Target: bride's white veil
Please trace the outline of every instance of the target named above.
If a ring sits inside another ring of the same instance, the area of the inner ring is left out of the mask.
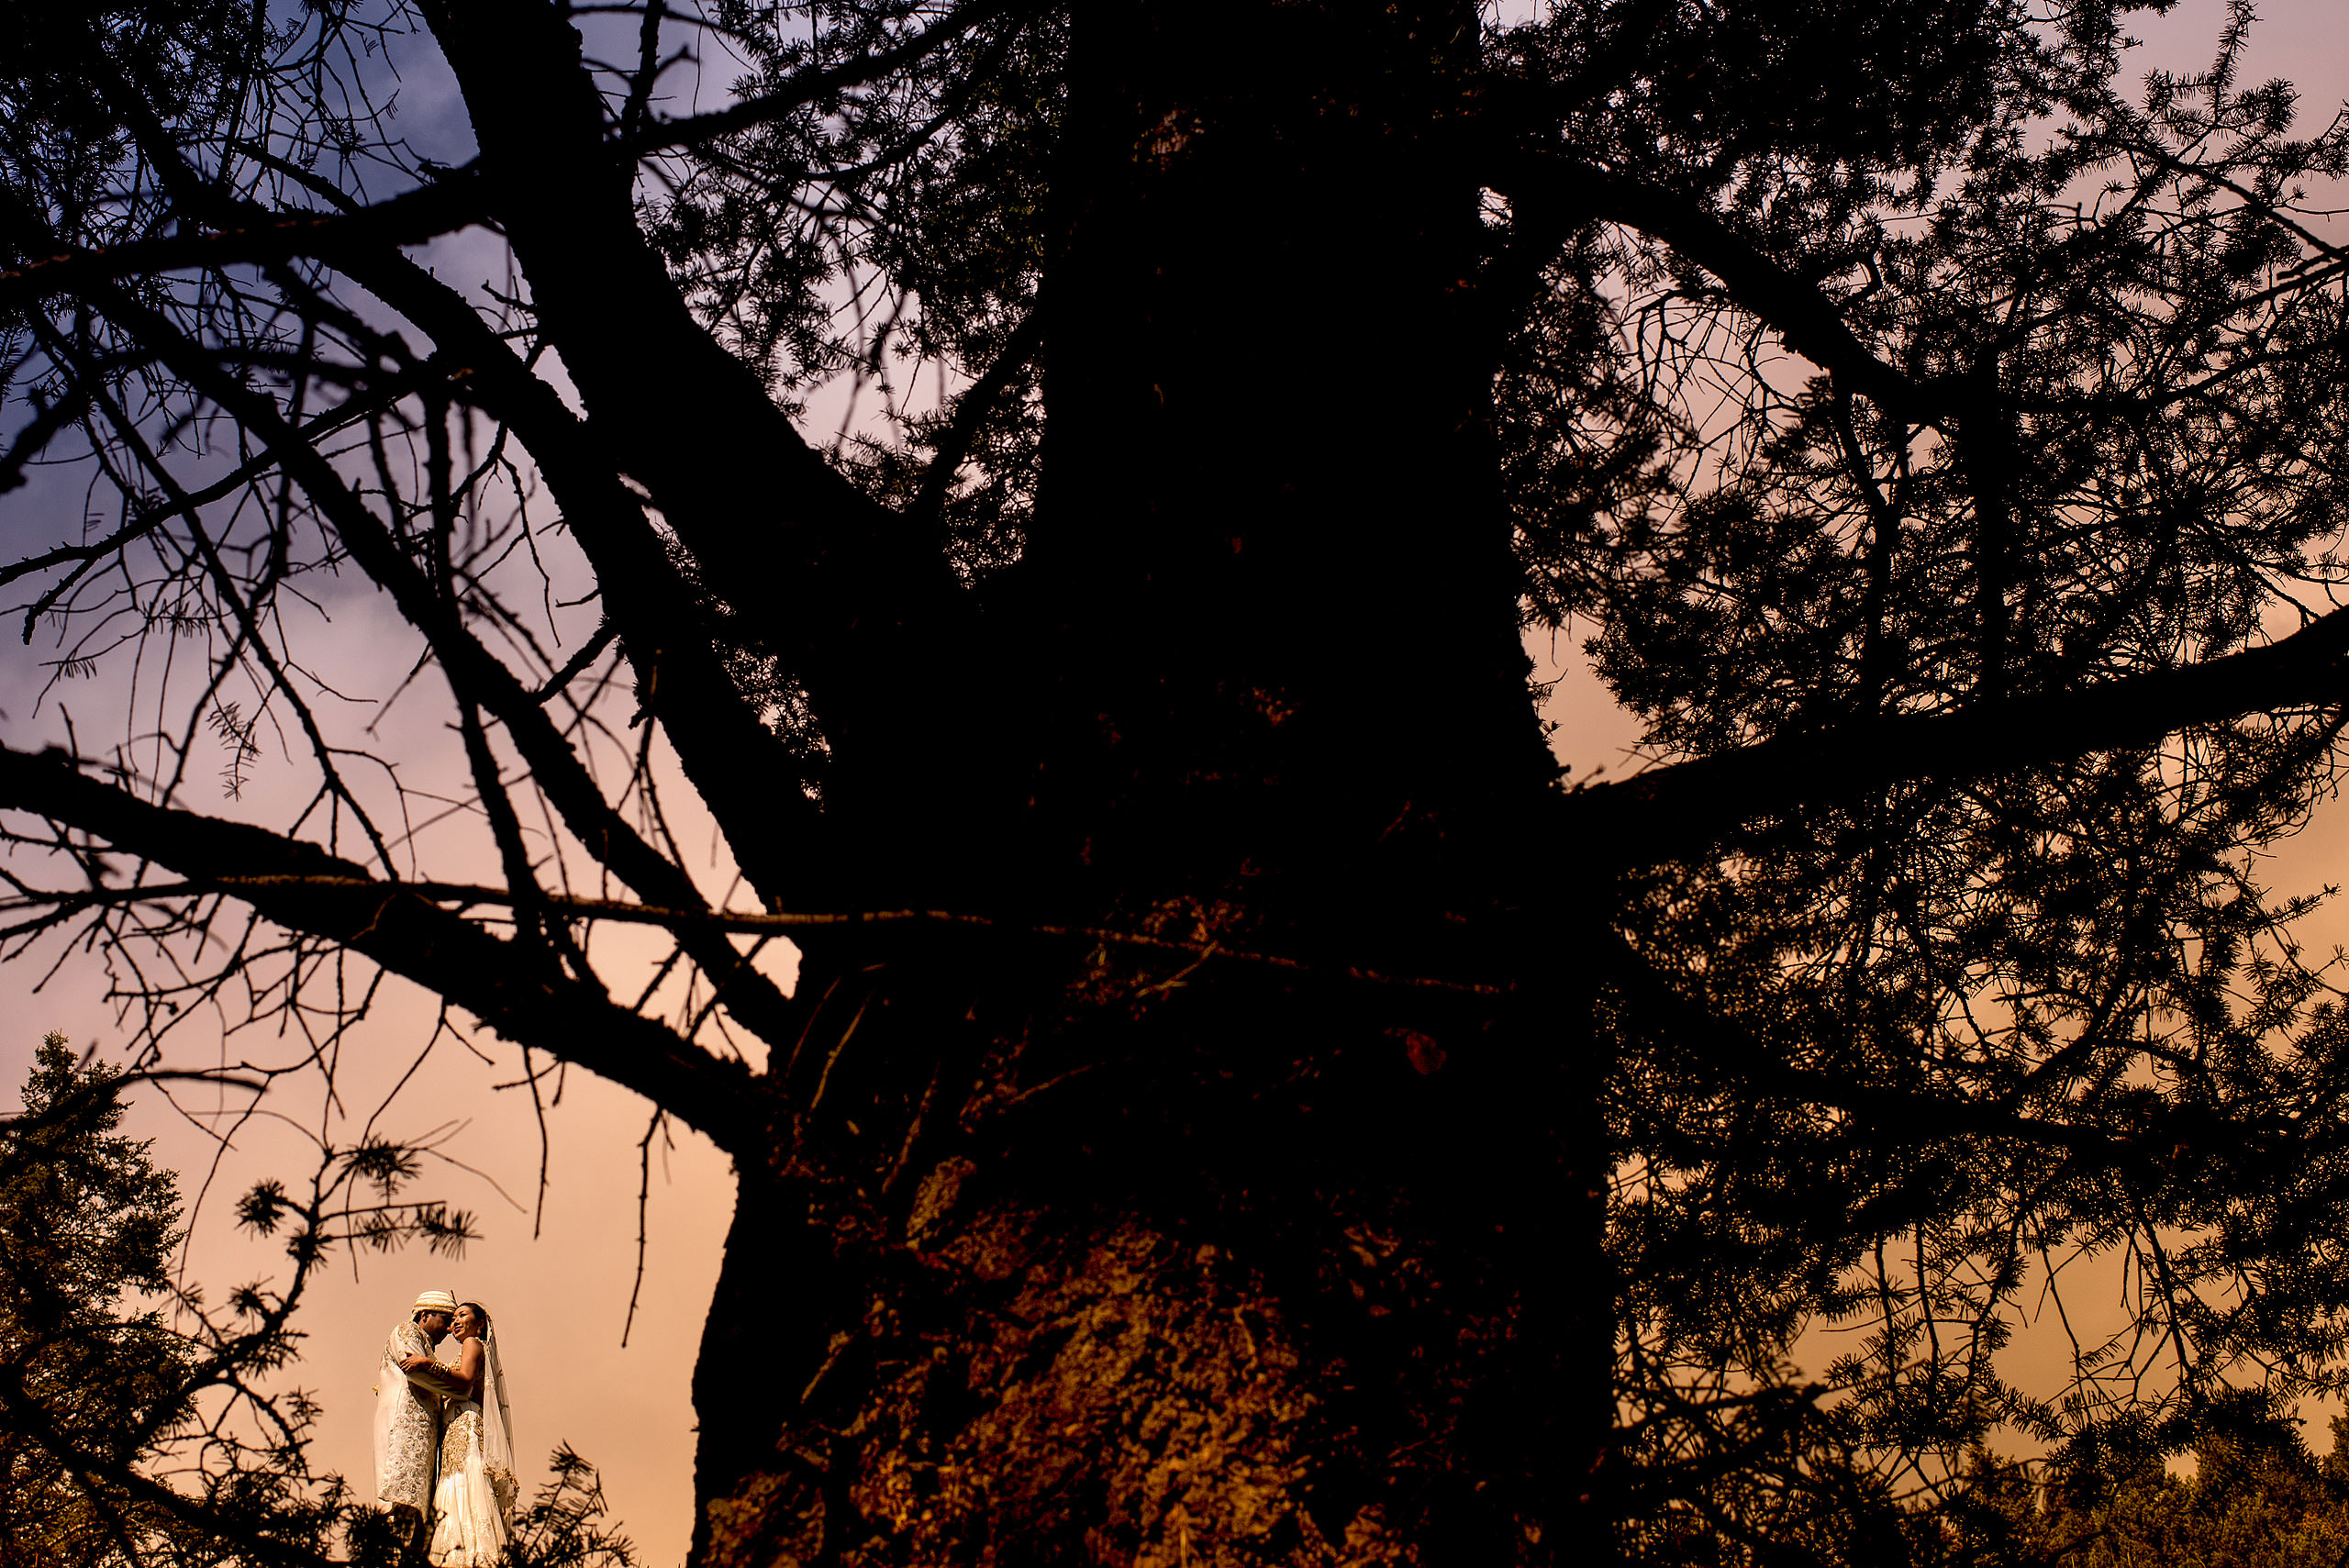
[[[484,1467],[512,1476],[515,1473],[509,1402],[498,1351],[495,1328],[491,1325],[482,1335],[484,1356],[482,1377],[482,1444]]]

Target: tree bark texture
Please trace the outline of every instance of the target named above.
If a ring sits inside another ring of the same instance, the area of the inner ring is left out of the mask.
[[[1079,15],[1056,243],[1041,296],[1050,427],[1041,508],[1023,561],[989,592],[975,663],[993,672],[985,745],[964,759],[974,830],[934,873],[1048,916],[1075,908],[1126,927],[1452,985],[1313,979],[1225,959],[1136,957],[1079,941],[865,939],[807,943],[805,1037],[774,1069],[791,1111],[764,1169],[748,1161],[699,1372],[698,1559],[707,1564],[1543,1562],[1598,1540],[1611,1336],[1598,1224],[1604,1157],[1574,930],[1527,851],[1554,773],[1527,699],[1506,519],[1495,495],[1473,284],[1481,252],[1474,192],[1444,165],[1442,134],[1477,43],[1473,6],[1232,5],[1094,6]],[[1544,993],[1475,988],[1479,975],[1566,974]]]

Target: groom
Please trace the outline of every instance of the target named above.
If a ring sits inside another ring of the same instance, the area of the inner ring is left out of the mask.
[[[419,1546],[429,1520],[440,1434],[442,1396],[462,1391],[465,1385],[451,1372],[431,1360],[432,1348],[447,1334],[458,1303],[451,1292],[428,1290],[415,1299],[408,1319],[396,1325],[385,1342],[375,1388],[378,1399],[374,1429],[375,1496],[377,1504],[391,1514],[404,1540],[413,1538]]]

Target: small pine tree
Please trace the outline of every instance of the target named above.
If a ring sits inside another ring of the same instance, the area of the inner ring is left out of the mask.
[[[77,1062],[63,1035],[46,1036],[23,1092],[23,1114],[0,1126],[0,1565],[88,1565],[127,1557],[129,1543],[169,1528],[152,1509],[105,1478],[153,1449],[184,1418],[185,1345],[155,1310],[123,1311],[127,1296],[166,1290],[168,1260],[179,1239],[180,1198],[172,1174],[153,1165],[149,1143],[117,1134],[123,1114],[115,1071]]]

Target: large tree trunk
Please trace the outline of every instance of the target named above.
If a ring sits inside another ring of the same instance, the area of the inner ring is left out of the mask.
[[[1094,8],[1080,16],[1057,254],[1046,281],[1047,484],[1026,558],[987,606],[1004,706],[998,752],[971,765],[1002,832],[940,877],[1033,913],[1307,959],[1311,969],[1006,935],[986,951],[935,936],[813,946],[802,984],[827,997],[781,1074],[796,1114],[765,1170],[747,1170],[697,1380],[702,1562],[1546,1562],[1570,1533],[1586,1557],[1608,1425],[1611,1332],[1598,1244],[1597,1084],[1577,985],[1479,991],[1491,979],[1572,967],[1552,886],[1525,856],[1552,772],[1527,695],[1506,522],[1493,492],[1482,346],[1469,326],[1481,229],[1441,143],[1476,34],[1473,5],[1412,6],[1152,4]]]

